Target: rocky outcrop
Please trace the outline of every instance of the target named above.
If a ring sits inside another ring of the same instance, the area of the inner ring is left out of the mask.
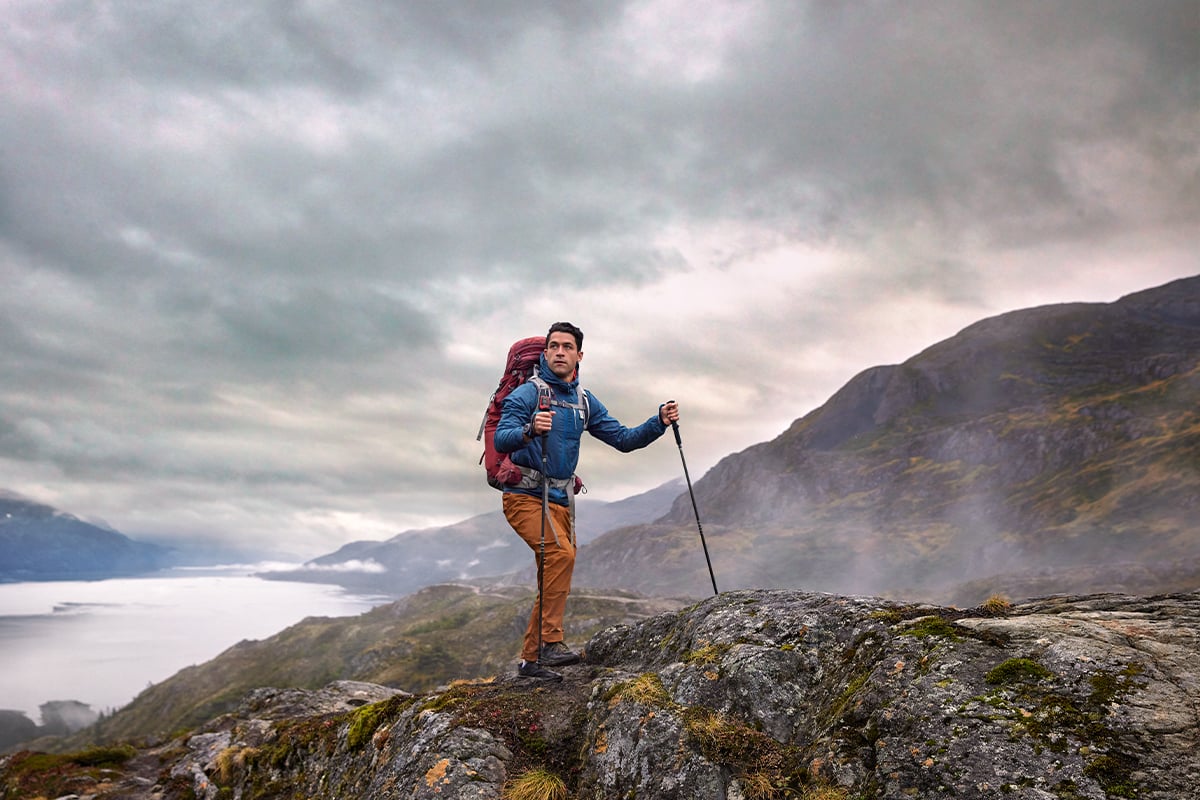
[[[512,676],[458,683],[420,696],[349,681],[315,692],[258,690],[233,712],[180,739],[125,754],[129,760],[86,785],[85,769],[38,771],[27,753],[0,761],[1,797],[61,796],[68,784],[77,796],[137,798],[229,797],[499,798],[523,781],[536,781],[543,791],[559,782],[571,798],[803,798],[827,800],[929,797],[1031,799],[1200,798],[1200,593],[1145,598],[1117,595],[1048,598],[1011,606],[999,599],[971,610],[793,591],[738,591],[631,625],[608,628],[588,642],[586,663],[566,669],[562,684],[533,687]]]

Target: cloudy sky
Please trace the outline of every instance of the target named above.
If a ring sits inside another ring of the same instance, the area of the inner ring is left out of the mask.
[[[508,2],[0,0],[0,486],[139,537],[202,536],[316,556],[352,539],[377,538],[498,508],[498,495],[484,484],[475,434],[509,344],[565,318],[585,329],[583,380],[626,424],[640,423],[667,397],[680,400],[684,447],[694,479],[725,455],[773,437],[867,366],[899,362],[981,318],[1007,310],[1068,300],[1108,301],[1200,270],[1200,3],[1159,1],[733,2]],[[679,453],[669,435],[644,452],[621,456],[591,440],[580,469],[594,499],[615,500],[681,476]]]

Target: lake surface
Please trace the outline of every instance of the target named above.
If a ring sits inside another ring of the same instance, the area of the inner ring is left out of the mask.
[[[185,667],[206,662],[239,641],[264,639],[309,616],[354,616],[389,600],[350,594],[337,586],[262,580],[251,576],[254,567],[174,570],[149,577],[91,581],[40,582],[0,584],[0,709],[22,710],[33,722],[41,724],[39,705],[50,700],[79,700],[98,712],[122,707],[149,685],[164,680]]]

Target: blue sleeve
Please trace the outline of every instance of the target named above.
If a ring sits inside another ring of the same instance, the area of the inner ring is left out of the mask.
[[[524,440],[524,426],[530,423],[536,410],[537,398],[537,391],[535,383],[527,382],[514,389],[503,401],[501,417],[494,434],[494,445],[497,451],[503,453],[511,453],[521,449],[530,443]]]
[[[628,452],[645,447],[657,439],[666,431],[666,426],[662,423],[658,413],[633,429],[626,427],[608,413],[607,408],[589,392],[589,423],[587,429],[592,436],[622,452]]]

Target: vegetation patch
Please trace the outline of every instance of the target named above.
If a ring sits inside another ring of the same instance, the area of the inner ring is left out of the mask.
[[[992,685],[1006,685],[1021,682],[1037,681],[1054,676],[1052,672],[1036,661],[1028,658],[1014,658],[1005,661],[995,667],[985,675],[985,681]]]
[[[1113,705],[1140,685],[1138,679],[1144,669],[1139,664],[1131,664],[1119,670],[1099,670],[1088,677],[1090,691],[1084,696],[1068,693],[1055,687],[1052,673],[1034,660],[1017,658],[1004,662],[988,673],[985,679],[997,687],[994,694],[980,699],[1006,714],[1013,722],[1012,737],[1024,735],[1032,739],[1035,751],[1066,752],[1076,746],[1085,757],[1084,773],[1100,784],[1109,797],[1136,798],[1138,791],[1131,778],[1138,768],[1137,757],[1117,750],[1117,736],[1106,721]],[[1070,792],[1061,795],[1071,798]]]
[[[112,778],[115,772],[137,754],[132,745],[123,745],[95,747],[72,753],[58,754],[23,752],[13,755],[6,770],[6,783],[0,790],[0,797],[59,797],[78,793],[82,785],[99,783]]]
[[[246,759],[248,766],[263,764],[275,769],[285,769],[301,764],[308,753],[321,752],[328,756],[336,750],[336,733],[340,715],[327,715],[322,717],[282,720],[275,724],[275,738],[268,744],[257,750]]]
[[[452,630],[457,630],[465,626],[475,615],[469,610],[464,610],[455,613],[418,623],[407,629],[404,634],[413,636]]]
[[[1084,768],[1084,774],[1094,779],[1102,786],[1109,797],[1126,798],[1137,798],[1139,789],[1131,782],[1130,777],[1137,766],[1136,760],[1129,756],[1118,753],[1101,755],[1089,761]]]
[[[419,712],[429,711],[440,712],[452,710],[476,694],[476,688],[483,684],[469,681],[456,681],[445,691],[431,695],[420,705]]]
[[[1008,616],[1013,609],[1013,605],[1009,599],[1003,595],[999,594],[993,594],[986,599],[979,607],[980,612],[988,616],[999,617]]]
[[[1092,688],[1092,692],[1089,696],[1089,702],[1098,707],[1105,707],[1139,686],[1137,679],[1145,670],[1140,664],[1130,664],[1118,672],[1097,672],[1089,677],[1089,682]]]
[[[733,646],[729,644],[716,644],[704,642],[697,649],[687,652],[682,658],[683,663],[691,665],[701,665],[717,663]]]
[[[231,746],[221,751],[215,761],[217,776],[217,782],[222,786],[230,786],[246,773],[247,764],[251,763],[258,756],[260,751],[256,748]]]
[[[567,787],[564,781],[556,775],[542,768],[533,768],[504,786],[502,796],[503,800],[564,800],[567,796]]]
[[[801,800],[846,800],[850,797],[849,792],[845,788],[823,784],[818,784],[806,787],[800,795]]]
[[[795,748],[782,744],[738,719],[717,713],[704,707],[694,706],[683,709],[682,716],[685,729],[704,755],[711,761],[731,769],[746,786],[753,786],[756,796],[764,798],[779,796],[788,791],[798,791],[802,783],[798,752]]]
[[[653,708],[661,708],[670,706],[672,702],[671,698],[662,683],[660,676],[656,673],[646,673],[633,679],[616,684],[605,693],[604,699],[610,706],[625,700]]]
[[[414,698],[407,696],[397,695],[386,700],[364,706],[350,713],[350,724],[347,737],[347,742],[350,749],[358,749],[371,740],[376,730],[386,721],[394,719],[399,713],[413,704]]]
[[[881,621],[889,625],[899,624],[904,618],[900,610],[893,608],[875,610],[867,614],[869,618]]]
[[[453,696],[453,702],[440,704],[443,710],[454,714],[455,724],[483,729],[505,743],[514,756],[508,770],[514,774],[526,769],[536,774],[538,770],[567,779],[578,773],[583,752],[582,741],[584,727],[577,719],[574,697],[568,693],[543,687],[515,690],[490,682],[465,682],[453,686],[444,694]]]
[[[823,715],[826,719],[826,724],[832,724],[841,718],[860,690],[867,684],[871,674],[868,670],[861,673],[849,681],[846,687],[828,708],[827,713]]]
[[[959,639],[959,633],[960,629],[938,615],[929,615],[919,618],[907,626],[900,632],[904,635],[925,638],[937,637],[955,640]]]

